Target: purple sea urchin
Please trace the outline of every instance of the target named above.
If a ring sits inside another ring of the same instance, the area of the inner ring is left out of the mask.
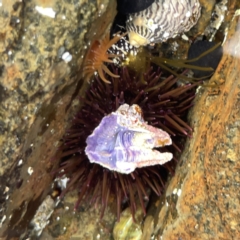
[[[133,217],[136,210],[136,198],[138,198],[145,214],[145,208],[144,199],[148,197],[147,191],[149,188],[159,196],[164,185],[162,174],[164,175],[164,168],[159,165],[137,169],[130,174],[122,174],[106,169],[99,165],[90,163],[84,151],[86,147],[86,139],[99,124],[103,117],[116,110],[121,105],[125,103],[130,105],[134,104],[138,104],[143,111],[144,119],[151,125],[162,129],[168,132],[173,138],[180,135],[191,135],[192,129],[186,124],[182,118],[185,114],[187,109],[191,106],[192,99],[194,98],[193,84],[182,86],[176,86],[177,79],[172,76],[163,79],[159,70],[155,71],[151,68],[144,75],[144,79],[135,77],[135,73],[130,71],[125,67],[118,69],[111,65],[113,73],[120,76],[119,78],[108,77],[109,84],[102,82],[99,78],[95,78],[85,96],[82,107],[77,114],[70,129],[64,138],[64,143],[62,147],[62,160],[58,176],[66,175],[70,177],[67,187],[61,196],[73,189],[78,189],[79,194],[75,209],[85,197],[90,203],[98,201],[102,204],[102,216],[107,205],[110,195],[114,194],[117,208],[117,216],[119,217],[123,200],[128,199]],[[164,167],[170,170],[173,163],[170,163]],[[177,144],[173,143],[174,147],[179,150]]]

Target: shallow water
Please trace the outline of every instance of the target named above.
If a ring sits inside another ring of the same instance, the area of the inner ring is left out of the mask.
[[[115,15],[115,6],[112,1],[107,9],[107,1],[96,1],[81,2],[72,0],[52,1],[35,0],[26,2],[12,1],[0,1],[0,48],[1,52],[0,61],[0,158],[0,187],[2,194],[0,202],[0,238],[5,239],[159,239],[197,239],[240,238],[239,228],[240,222],[238,187],[240,183],[238,156],[239,129],[240,117],[239,107],[240,81],[238,77],[240,63],[238,54],[240,47],[238,40],[240,36],[239,5],[236,1],[220,1],[216,7],[215,1],[200,1],[203,7],[202,16],[197,24],[186,36],[191,39],[204,32],[208,37],[223,41],[224,54],[218,68],[210,81],[219,87],[212,89],[199,87],[195,104],[189,115],[189,123],[194,129],[193,137],[187,141],[174,176],[169,182],[165,192],[161,198],[154,198],[149,201],[147,216],[143,217],[139,206],[137,222],[133,223],[128,208],[123,214],[118,224],[116,220],[113,197],[109,199],[110,203],[102,220],[99,217],[101,206],[95,205],[90,207],[83,203],[74,214],[73,209],[77,196],[76,190],[68,194],[59,202],[59,188],[54,180],[53,171],[58,164],[58,148],[61,144],[61,138],[70,125],[76,110],[81,104],[79,97],[89,85],[80,78],[82,60],[90,41],[100,38],[109,28]],[[185,57],[190,43],[180,36],[159,46],[165,56],[178,59]],[[116,229],[126,227],[127,236],[123,237]],[[214,8],[216,13],[211,21],[210,20]]]

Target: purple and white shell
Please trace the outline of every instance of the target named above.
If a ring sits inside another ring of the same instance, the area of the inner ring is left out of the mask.
[[[181,33],[186,32],[196,24],[200,16],[201,12],[201,8],[200,4],[198,0],[156,0],[149,7],[142,11],[128,15],[128,18],[126,22],[126,28],[128,32],[129,40],[130,44],[136,47],[146,45],[152,43],[163,42],[170,38],[172,38]]]
[[[172,153],[166,152],[163,153],[158,150],[152,149],[167,145],[171,145],[172,141],[168,133],[162,130],[149,125],[143,120],[141,108],[137,105],[130,106],[127,104],[123,104],[116,111],[104,117],[98,126],[94,130],[92,134],[86,140],[87,145],[85,152],[91,163],[96,163],[110,170],[126,174],[133,172],[136,168],[140,168],[159,164],[163,164],[171,160],[173,156]]]

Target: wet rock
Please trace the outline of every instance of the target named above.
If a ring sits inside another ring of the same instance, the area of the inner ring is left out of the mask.
[[[113,230],[113,234],[114,240],[140,240],[142,236],[142,230],[141,223],[143,218],[143,214],[142,210],[140,206],[138,206],[135,216],[135,220],[133,219],[132,214],[130,208],[125,209],[121,214],[119,222],[116,222]]]
[[[51,219],[52,219],[48,226],[46,227],[41,236],[41,239],[45,240],[43,233],[51,236],[55,239],[61,240],[68,239],[73,240],[77,239],[81,240],[90,239],[110,239],[112,234],[112,230],[115,219],[115,216],[110,212],[108,208],[106,209],[106,213],[101,220],[100,218],[101,210],[98,206],[94,205],[90,207],[84,204],[83,203],[76,213],[73,211],[73,207],[76,200],[76,192],[73,194],[68,194],[64,199],[64,201],[61,201],[55,209]]]
[[[237,55],[240,49],[240,45],[238,40],[240,33],[240,22],[239,17],[236,17],[231,24],[228,35],[228,39],[223,47],[224,54],[217,71],[209,82],[217,88],[200,88],[198,94],[194,107],[190,113],[191,124],[194,128],[193,138],[187,141],[185,150],[182,155],[175,176],[171,180],[167,189],[165,198],[162,205],[154,216],[156,223],[152,234],[158,239],[236,239],[240,238],[240,210],[239,201],[240,197],[239,192],[240,179],[239,172],[239,158],[240,150],[239,146],[240,136],[240,88],[239,71],[240,61]]]
[[[0,112],[0,174],[1,178],[0,189],[4,191],[6,183],[9,188],[8,194],[1,197],[0,220],[4,219],[0,232],[0,237],[17,238],[27,236],[27,230],[34,215],[40,204],[51,191],[51,184],[53,180],[53,170],[59,162],[53,158],[58,150],[59,142],[67,127],[69,118],[71,119],[75,108],[79,103],[79,99],[72,101],[78,92],[89,85],[81,80],[81,65],[88,43],[94,37],[99,38],[103,33],[114,17],[114,12],[107,9],[108,1],[77,1],[73,0],[49,1],[35,0],[33,1],[1,1],[0,12],[0,87],[1,99]],[[96,18],[102,27],[96,31],[92,26]],[[27,169],[32,169],[32,175]],[[115,9],[113,2],[111,8]]]

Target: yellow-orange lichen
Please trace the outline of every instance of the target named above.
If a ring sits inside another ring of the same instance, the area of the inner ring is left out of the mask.
[[[97,40],[94,41],[91,46],[87,54],[84,62],[83,73],[84,79],[89,80],[94,73],[97,72],[100,78],[106,83],[111,83],[104,77],[104,72],[113,77],[118,78],[119,76],[115,74],[112,73],[104,63],[113,63],[113,58],[117,57],[121,57],[117,54],[112,54],[108,53],[108,49],[113,45],[119,41],[122,37],[126,35],[126,33],[121,35],[117,34],[111,40],[108,33],[101,41]]]

